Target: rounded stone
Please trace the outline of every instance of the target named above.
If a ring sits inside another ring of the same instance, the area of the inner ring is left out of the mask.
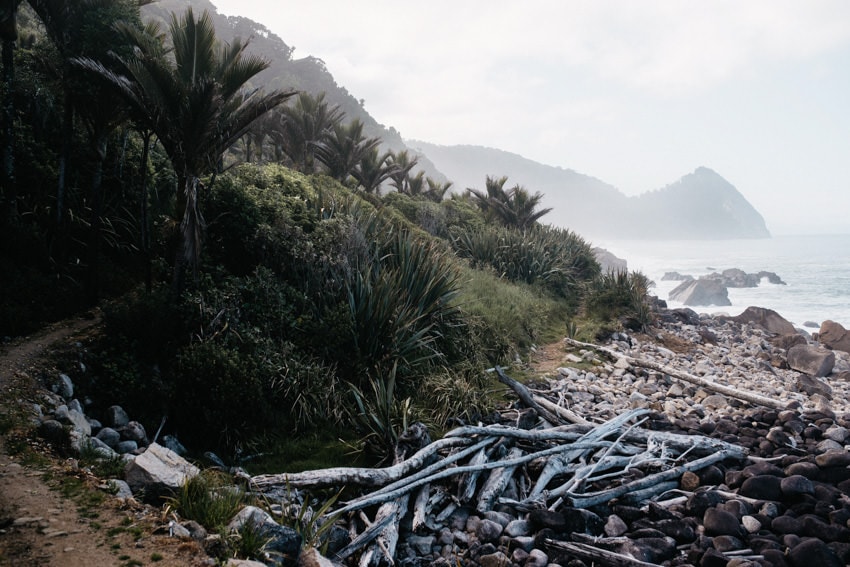
[[[780,488],[783,495],[789,497],[799,496],[805,494],[814,494],[814,487],[811,481],[803,475],[793,475],[785,478],[781,479]]]
[[[806,539],[788,551],[787,557],[789,564],[793,567],[809,567],[813,566],[824,567],[845,567],[845,563],[823,542],[818,539]]]
[[[491,520],[483,519],[479,524],[476,530],[476,534],[481,542],[493,542],[497,541],[503,530],[502,525]]]
[[[781,499],[782,495],[780,486],[782,481],[779,477],[771,475],[762,475],[749,478],[744,481],[739,490],[740,495],[750,498],[777,501]]]
[[[737,518],[732,514],[726,511],[715,508],[710,508],[706,510],[703,520],[706,534],[712,536],[725,535],[740,536],[742,529]]]
[[[796,518],[788,515],[775,517],[771,522],[771,529],[776,532],[782,534],[799,534],[803,528],[802,522]]]

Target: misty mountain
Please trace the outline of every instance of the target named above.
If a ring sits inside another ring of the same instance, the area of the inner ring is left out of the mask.
[[[568,228],[588,238],[668,238],[701,239],[770,237],[763,218],[731,184],[710,169],[701,168],[664,188],[635,197],[628,197],[608,183],[572,170],[541,164],[509,152],[478,146],[442,146],[416,141],[405,141],[396,129],[380,123],[366,111],[364,103],[338,84],[321,59],[312,56],[294,58],[295,49],[263,25],[245,17],[221,15],[211,0],[159,0],[142,8],[144,20],[159,20],[166,28],[173,12],[182,14],[190,5],[197,14],[207,11],[211,15],[219,40],[229,42],[238,37],[250,40],[248,51],[263,56],[271,65],[254,79],[253,87],[300,90],[315,95],[326,92],[326,100],[344,110],[346,120],[358,118],[363,122],[365,135],[382,139],[382,149],[396,151],[411,149],[419,158],[419,170],[438,181],[452,180],[456,192],[470,187],[483,189],[486,176],[508,176],[507,188],[519,184],[531,191],[545,194],[543,206],[555,208],[542,222]]]
[[[231,42],[236,38],[249,41],[248,52],[258,54],[269,62],[269,67],[257,76],[250,86],[268,89],[289,89],[307,92],[314,96],[324,92],[329,103],[340,107],[345,113],[345,122],[358,117],[364,125],[364,134],[368,137],[376,137],[382,140],[382,150],[402,151],[408,149],[399,132],[380,123],[366,111],[363,100],[355,97],[344,86],[338,85],[322,60],[312,56],[294,58],[295,46],[291,46],[262,24],[241,16],[226,16],[219,13],[217,7],[209,0],[158,0],[143,7],[141,11],[144,21],[159,21],[165,30],[171,20],[171,13],[182,14],[190,5],[197,16],[206,10],[212,18],[218,39],[225,42]],[[413,173],[421,169],[429,176],[441,182],[446,178],[424,156]]]
[[[589,238],[704,239],[761,238],[770,236],[762,217],[735,187],[714,171],[703,167],[664,188],[630,198],[608,183],[572,170],[542,164],[510,152],[478,146],[441,146],[425,142],[407,140],[408,145],[429,158],[454,183],[458,191],[470,188],[483,189],[486,176],[508,176],[507,188],[519,184],[534,192],[539,191],[545,195],[542,206],[555,209],[541,221],[573,230]]]

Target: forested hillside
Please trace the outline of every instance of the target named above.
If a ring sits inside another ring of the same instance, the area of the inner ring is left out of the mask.
[[[260,445],[292,466],[293,442],[322,447],[341,438],[373,460],[386,459],[405,424],[418,419],[438,432],[452,420],[477,421],[499,402],[485,369],[499,363],[521,367],[533,345],[570,334],[587,338],[651,324],[646,279],[639,274],[602,274],[588,242],[577,233],[543,224],[549,211],[541,205],[541,195],[497,177],[483,179],[486,189],[450,195],[450,186],[416,169],[416,155],[385,150],[359,119],[331,101],[331,93],[298,92],[272,80],[255,89],[270,63],[246,50],[241,39],[219,37],[212,15],[188,9],[168,16],[163,24],[145,24],[135,3],[30,1],[0,13],[6,32],[4,50],[2,209],[0,228],[0,336],[24,335],[51,321],[90,309],[104,320],[102,330],[68,366],[80,399],[89,399],[88,416],[119,403],[153,430],[161,420],[196,452],[212,447],[230,456]]]

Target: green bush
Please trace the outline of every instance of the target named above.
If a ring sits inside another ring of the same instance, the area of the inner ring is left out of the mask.
[[[579,284],[599,274],[599,267],[587,242],[571,231],[547,226],[535,225],[525,230],[502,227],[490,227],[482,229],[457,229],[452,232],[452,245],[458,256],[469,259],[473,267],[489,267],[501,276],[511,281],[538,284],[558,297],[573,299],[577,297]]]
[[[587,283],[584,298],[584,308],[586,315],[603,322],[608,322],[620,319],[631,319],[627,323],[635,330],[643,330],[652,323],[652,312],[648,300],[648,293],[651,283],[645,275],[636,271],[630,272],[623,270],[602,274]]]
[[[246,495],[241,489],[233,485],[228,475],[214,470],[206,470],[195,476],[188,479],[181,487],[175,496],[170,499],[172,506],[182,518],[195,521],[209,530],[221,531],[246,502]]]
[[[457,302],[466,320],[470,326],[480,353],[492,364],[509,362],[532,345],[551,339],[556,332],[563,329],[563,322],[570,315],[570,308],[567,303],[542,294],[530,285],[510,282],[496,276],[492,272],[468,268],[461,275],[462,284]]]

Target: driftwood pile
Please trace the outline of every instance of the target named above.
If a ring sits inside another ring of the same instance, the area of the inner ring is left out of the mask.
[[[530,512],[595,508],[613,502],[633,506],[680,487],[682,475],[708,468],[726,459],[743,459],[747,452],[738,445],[698,435],[684,435],[646,429],[651,413],[644,409],[632,410],[601,424],[590,424],[551,401],[533,394],[497,369],[500,379],[514,390],[527,408],[513,412],[513,423],[461,427],[448,432],[442,439],[425,444],[411,455],[399,455],[398,463],[383,469],[335,468],[293,474],[261,475],[250,478],[253,490],[278,497],[293,489],[356,487],[362,494],[339,505],[330,513],[338,525],[346,525],[350,541],[328,553],[334,561],[363,565],[395,564],[400,534],[436,534],[445,529],[454,513],[462,507],[481,517],[495,509],[517,519]],[[610,564],[624,564],[608,551],[586,542],[549,542],[553,545],[569,545],[574,553],[597,561],[600,554],[608,556]],[[423,426],[405,433],[409,440],[428,438]]]

